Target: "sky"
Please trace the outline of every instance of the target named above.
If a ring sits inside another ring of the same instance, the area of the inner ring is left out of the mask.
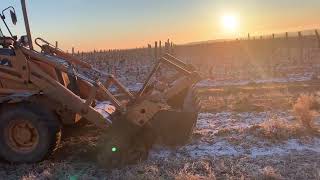
[[[59,41],[59,47],[70,51],[71,47],[75,47],[76,50],[87,51],[105,49],[117,49],[143,47],[157,40],[161,40],[165,41],[169,38],[176,44],[209,40],[231,38],[244,37],[248,33],[255,35],[320,28],[320,13],[319,9],[320,5],[320,0],[198,0],[86,0],[26,0],[28,8],[29,17],[33,38],[37,37],[41,37],[51,42]],[[13,32],[19,36],[25,34],[21,9],[20,0],[1,0],[0,10],[10,5],[16,8],[18,18],[18,22],[17,26],[9,25]],[[5,34],[7,33],[4,29],[3,24],[0,25]],[[232,22],[224,22],[226,19],[232,19]]]

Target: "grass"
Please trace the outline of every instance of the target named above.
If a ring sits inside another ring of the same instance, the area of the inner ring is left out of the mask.
[[[318,127],[315,122],[316,115],[320,108],[319,102],[316,95],[309,95],[301,94],[293,104],[292,107],[293,111],[296,116],[295,120],[290,120],[284,119],[277,117],[273,117],[259,124],[254,125],[247,129],[231,129],[227,128],[223,129],[220,129],[216,135],[219,136],[229,136],[232,134],[242,134],[245,130],[247,135],[253,135],[273,142],[278,141],[283,141],[287,140],[291,138],[299,138],[307,136],[311,136],[315,134],[320,132]],[[251,105],[247,103],[238,103],[250,108]],[[250,110],[245,112],[251,112]],[[290,107],[288,105],[288,110]]]
[[[306,95],[304,94],[299,97],[293,107],[293,110],[295,113],[299,118],[300,123],[304,126],[309,130],[314,131],[318,130],[317,129],[315,126],[314,117],[315,119],[316,110],[319,109],[319,103],[314,95]]]
[[[268,166],[264,167],[261,171],[261,179],[270,180],[284,179],[277,171],[274,167],[270,166]]]
[[[298,123],[294,122],[290,122],[286,120],[278,118],[272,118],[256,126],[254,126],[250,129],[254,129],[256,130],[252,133],[259,137],[273,141],[280,141],[287,140],[290,138],[296,137],[300,137],[306,135],[306,133],[305,128]]]
[[[183,180],[188,179],[193,180],[208,179],[215,180],[216,178],[213,168],[208,161],[202,160],[204,161],[200,161],[192,163],[186,163],[182,169],[177,172],[173,173],[175,174],[173,175],[176,180]]]

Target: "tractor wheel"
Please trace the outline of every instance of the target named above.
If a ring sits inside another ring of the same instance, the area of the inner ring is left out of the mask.
[[[32,106],[28,104],[20,104],[16,105],[10,105],[1,109],[0,116],[0,157],[9,162],[16,163],[32,163],[37,162],[42,160],[52,153],[57,147],[60,141],[61,135],[61,129],[60,124],[55,115],[39,107]]]

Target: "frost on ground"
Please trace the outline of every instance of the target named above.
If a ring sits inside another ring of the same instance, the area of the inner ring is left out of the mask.
[[[69,137],[64,138],[60,148],[53,158],[37,164],[23,165],[11,165],[4,163],[0,163],[0,177],[7,179],[23,179],[27,180],[40,179],[153,179],[316,179],[320,177],[320,142],[319,138],[308,134],[290,133],[297,136],[290,138],[285,137],[272,140],[265,138],[268,134],[264,134],[259,131],[273,126],[269,121],[273,119],[295,122],[295,117],[289,111],[285,112],[271,112],[252,112],[238,113],[232,112],[210,113],[201,113],[191,142],[185,146],[175,149],[165,148],[158,146],[153,149],[148,160],[135,165],[130,165],[120,169],[108,170],[97,166],[96,162],[92,160],[89,156],[95,157],[94,151],[90,150],[99,136],[96,129],[91,124],[77,130]],[[274,129],[270,131],[277,133]]]
[[[250,111],[235,111],[227,107],[217,113],[200,112],[192,138],[188,144],[174,149],[157,145],[152,150],[147,160],[137,164],[124,167],[120,169],[109,170],[96,166],[96,144],[101,134],[91,123],[75,128],[65,129],[65,136],[59,148],[53,157],[41,163],[33,164],[12,165],[0,162],[0,179],[23,179],[27,180],[40,179],[139,179],[264,179],[320,179],[320,137],[311,132],[299,123],[297,115],[292,110],[292,105],[285,110],[281,111],[276,108],[262,112]],[[106,102],[97,103],[97,110],[106,110]],[[130,89],[138,89],[142,84],[138,84]],[[315,124],[320,124],[320,117],[315,119]],[[269,94],[272,99],[277,98],[273,94]],[[211,101],[208,106],[215,106]],[[258,98],[254,96],[249,98]],[[304,103],[300,103],[305,107]]]
[[[307,151],[316,153],[320,153],[320,138],[313,136],[300,126],[296,126],[296,118],[289,112],[247,112],[243,113],[225,112],[220,113],[203,113],[199,114],[197,125],[194,133],[194,137],[188,145],[173,150],[168,148],[167,149],[158,147],[151,154],[150,158],[171,158],[171,156],[182,157],[201,158],[206,157],[210,158],[218,156],[227,156],[240,157],[244,156],[254,158],[261,156],[286,155],[295,152],[302,152]],[[283,124],[272,124],[274,121],[279,121]],[[292,124],[292,126],[284,125],[285,123]],[[274,126],[283,126],[284,127],[271,127]],[[281,128],[280,131],[275,128]]]
[[[228,86],[232,86],[230,85],[236,86],[247,85],[251,83],[261,84],[266,83],[282,83],[297,82],[310,81],[314,77],[314,73],[312,72],[304,72],[306,73],[294,74],[289,74],[285,77],[277,78],[266,78],[262,79],[242,80],[227,80],[229,81],[223,80],[209,80],[211,79],[204,80],[197,84],[198,87],[207,87],[207,88],[211,87]]]

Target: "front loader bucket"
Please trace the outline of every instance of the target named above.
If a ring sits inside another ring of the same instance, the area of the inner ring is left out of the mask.
[[[197,120],[198,114],[198,112],[187,112],[172,110],[162,110],[156,114],[150,122],[152,129],[159,139],[161,143],[165,145],[172,146],[182,145],[186,143],[190,138],[191,136]]]

